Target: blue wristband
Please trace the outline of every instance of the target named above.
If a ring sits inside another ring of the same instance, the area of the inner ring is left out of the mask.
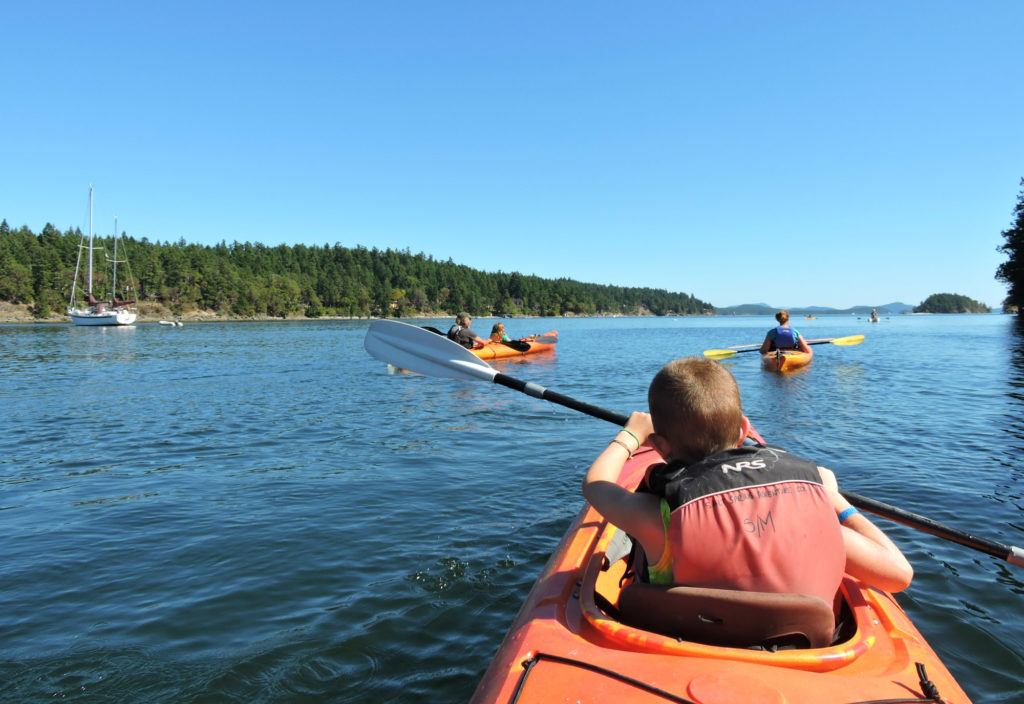
[[[838,520],[840,524],[844,523],[851,517],[859,513],[859,510],[856,508],[851,506],[844,510],[838,514]]]

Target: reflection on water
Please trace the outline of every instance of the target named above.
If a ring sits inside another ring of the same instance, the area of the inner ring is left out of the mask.
[[[555,366],[558,362],[557,351],[552,351],[517,357],[512,357],[490,361],[489,364],[500,372],[513,376],[520,375],[525,379],[527,374],[540,369]]]
[[[1024,400],[1024,316],[1015,316],[1011,330],[1009,355],[1010,363],[1010,369],[1009,382],[1013,390],[1010,394],[1018,400]],[[1016,419],[1020,420],[1021,416],[1018,414]]]
[[[837,380],[841,387],[851,390],[857,389],[863,382],[865,370],[862,364],[853,362],[836,364],[834,368]]]
[[[1010,339],[1008,381],[1009,388],[1008,395],[1012,400],[1005,415],[1005,420],[1011,433],[1015,436],[1017,449],[1024,449],[1024,316],[1014,316]],[[1015,468],[1020,463],[1014,462]]]

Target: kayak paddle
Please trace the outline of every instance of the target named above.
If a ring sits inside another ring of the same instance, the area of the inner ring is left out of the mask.
[[[364,341],[364,348],[373,357],[394,366],[429,376],[470,381],[489,381],[543,400],[552,402],[623,427],[629,417],[585,403],[530,382],[525,382],[501,373],[457,343],[416,326],[392,320],[376,320],[371,323]],[[854,506],[888,519],[993,556],[1019,567],[1024,567],[1024,549],[975,536],[952,528],[933,520],[857,494],[843,491],[842,495]],[[858,344],[864,337],[858,334],[858,340],[849,344]]]
[[[371,323],[363,346],[371,356],[394,366],[429,376],[475,381],[490,381],[537,398],[555,403],[621,426],[628,422],[628,417],[576,400],[532,383],[522,381],[499,372],[465,348],[443,336],[439,336],[413,325],[391,320],[376,320]]]
[[[806,340],[808,345],[827,344],[831,344],[839,346],[851,346],[859,344],[864,341],[865,336],[861,334],[846,337]],[[724,359],[742,353],[755,351],[760,349],[760,345],[755,346],[750,346],[745,349],[710,349],[703,352],[703,356],[713,359]]]
[[[501,343],[515,350],[520,352],[524,352],[529,351],[531,347],[530,343],[524,341],[516,340],[510,340],[508,341],[504,341]]]

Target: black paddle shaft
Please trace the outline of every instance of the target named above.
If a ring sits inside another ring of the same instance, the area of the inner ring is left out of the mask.
[[[853,493],[842,492],[843,496],[853,505],[887,519],[977,550],[1013,563],[1014,551],[1011,546],[976,536],[951,528],[929,518],[903,510],[891,505]]]
[[[520,380],[498,372],[493,379],[495,383],[540,399],[555,403],[591,416],[623,427],[629,420],[628,416],[618,414],[547,389],[537,384]]]

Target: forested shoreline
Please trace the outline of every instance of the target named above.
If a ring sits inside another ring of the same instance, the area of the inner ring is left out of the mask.
[[[411,251],[330,245],[280,245],[271,247],[258,243],[222,242],[216,245],[161,242],[122,236],[118,244],[129,263],[118,271],[119,284],[129,273],[136,290],[128,293],[141,304],[159,304],[177,316],[201,311],[225,317],[344,317],[439,315],[464,310],[476,315],[681,315],[712,314],[714,307],[690,294],[670,292],[662,289],[625,287],[585,283],[565,278],[549,279],[517,273],[485,272]],[[76,228],[62,232],[48,223],[38,235],[25,226],[14,229],[4,219],[0,224],[0,302],[28,305],[35,317],[44,319],[63,312],[69,299],[82,233]],[[96,264],[96,291],[109,291],[104,265]],[[105,249],[97,253],[99,263],[111,251],[108,237]]]

